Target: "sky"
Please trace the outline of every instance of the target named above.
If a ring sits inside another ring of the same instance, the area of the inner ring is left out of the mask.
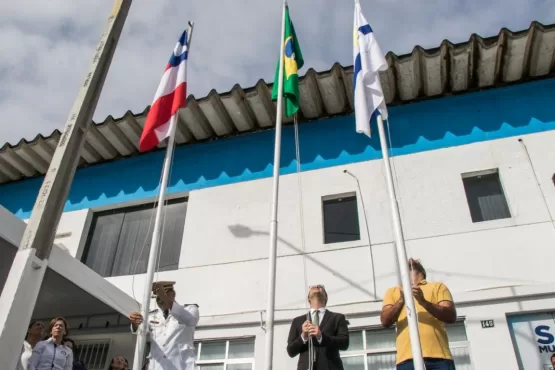
[[[213,89],[221,93],[229,91],[236,83],[247,89],[261,79],[272,82],[279,50],[279,38],[282,1],[275,0],[134,0],[127,19],[94,116],[94,121],[101,122],[109,115],[120,118],[126,111],[141,112],[151,103],[166,64],[179,36],[190,20],[195,22],[188,69],[188,90],[198,98],[205,96]],[[0,3],[0,148],[7,142],[15,144],[22,138],[31,140],[38,134],[48,135],[55,129],[63,129],[71,107],[88,71],[96,47],[112,7],[113,0],[6,0]],[[416,44],[425,48],[436,47],[445,39],[455,42],[467,41],[473,32],[485,37],[497,35],[502,27],[515,31],[527,29],[533,20],[546,24],[555,23],[555,0],[360,0],[363,11],[373,29],[383,51],[392,51],[399,55],[410,53]],[[353,2],[349,0],[289,0],[290,11],[305,60],[301,75],[311,67],[317,71],[328,70],[336,61],[345,66],[352,64]]]

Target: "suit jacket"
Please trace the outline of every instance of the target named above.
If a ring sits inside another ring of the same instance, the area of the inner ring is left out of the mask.
[[[308,339],[313,341],[316,359],[313,370],[344,370],[339,351],[348,349],[349,345],[349,340],[348,323],[344,315],[326,310],[323,318],[320,324],[320,330],[322,334],[322,339],[320,344],[315,338]],[[304,343],[301,337],[303,324],[307,319],[307,314],[294,318],[291,326],[288,339],[287,351],[290,357],[294,357],[299,355],[297,370],[307,370],[309,367],[309,362],[308,341]]]

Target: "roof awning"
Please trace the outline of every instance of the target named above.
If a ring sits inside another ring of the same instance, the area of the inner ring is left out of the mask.
[[[71,328],[104,328],[108,326],[119,326],[128,323],[121,320],[132,311],[137,311],[139,307],[138,302],[110,283],[58,246],[54,245],[48,262],[48,266],[33,313],[33,319],[48,320],[57,316],[62,316],[68,319]],[[0,293],[2,292],[26,225],[24,222],[0,206]],[[90,320],[96,316],[99,320]]]

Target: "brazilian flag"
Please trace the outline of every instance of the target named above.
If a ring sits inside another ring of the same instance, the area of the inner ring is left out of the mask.
[[[304,61],[300,47],[298,42],[293,24],[289,15],[289,10],[286,5],[285,14],[285,31],[283,36],[284,58],[284,71],[283,76],[284,80],[283,87],[285,114],[288,118],[297,112],[299,108],[299,101],[300,97],[299,88],[299,79],[298,70],[304,65]],[[272,93],[272,100],[277,100],[278,96],[278,88],[279,68],[280,62],[278,58]]]

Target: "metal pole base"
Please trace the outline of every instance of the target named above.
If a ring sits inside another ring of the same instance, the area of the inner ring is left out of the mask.
[[[3,289],[0,299],[0,369],[15,369],[20,359],[23,343],[29,323],[29,317],[31,317],[34,310],[34,305],[30,302],[36,302],[47,266],[47,260],[42,260],[36,257],[35,249],[19,249],[15,257],[9,274]]]

